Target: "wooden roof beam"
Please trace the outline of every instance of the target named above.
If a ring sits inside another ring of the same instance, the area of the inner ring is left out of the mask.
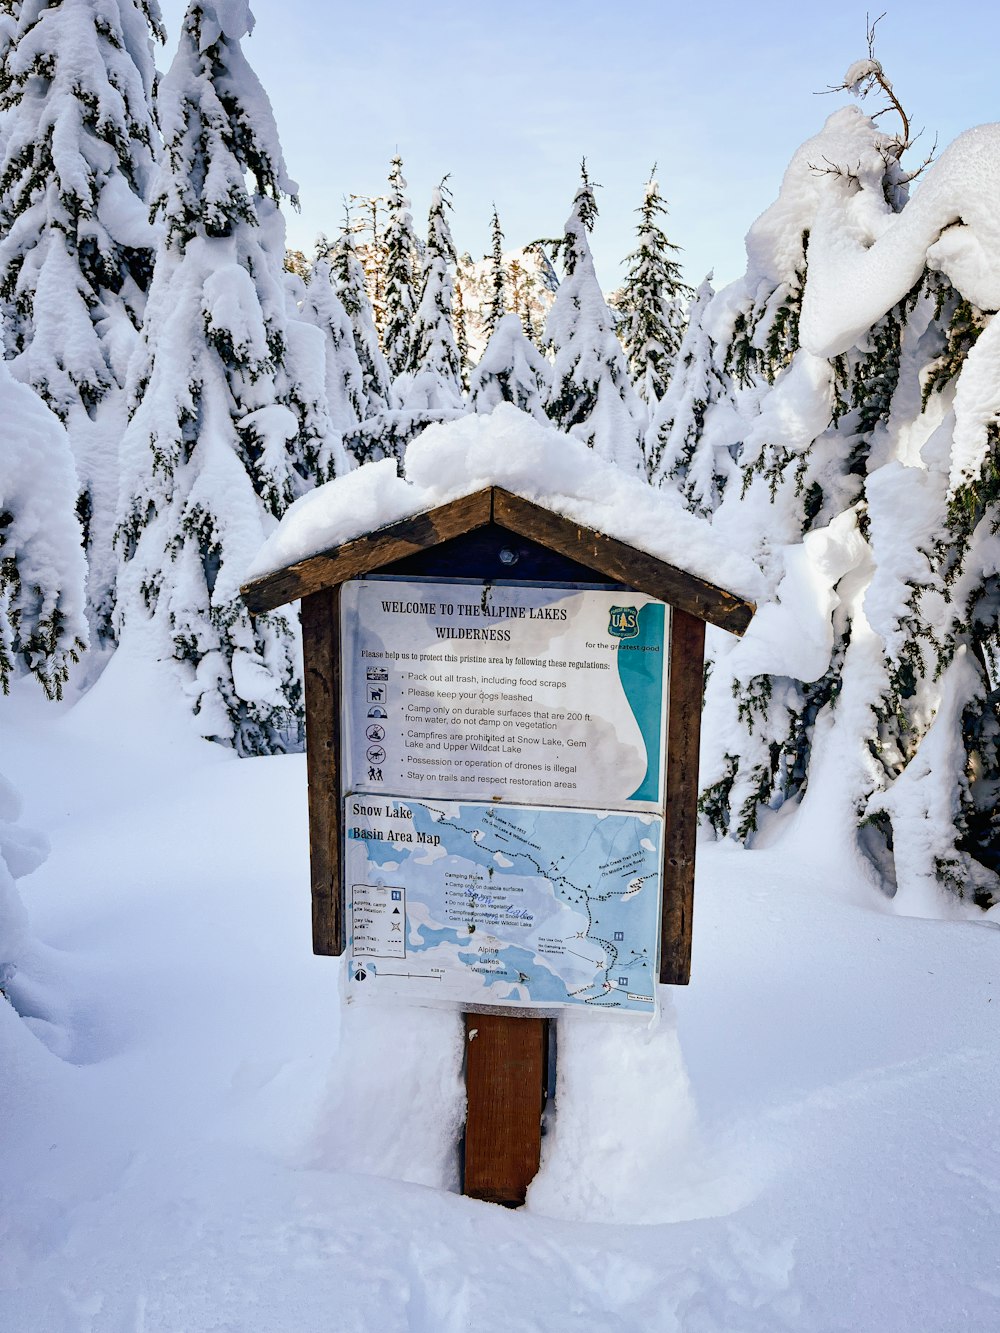
[[[745,631],[755,611],[754,604],[644,552],[499,487],[490,487],[412,516],[248,582],[241,591],[251,613],[261,613],[364,574],[373,573],[401,559],[492,523],[536,542],[624,585],[666,602],[691,615],[739,635]]]

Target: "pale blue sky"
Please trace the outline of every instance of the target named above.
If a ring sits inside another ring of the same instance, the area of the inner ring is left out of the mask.
[[[684,4],[671,0],[549,0],[549,4],[515,0],[488,6],[442,0],[373,0],[345,6],[314,0],[257,0],[257,29],[243,46],[274,104],[290,173],[301,186],[302,214],[289,214],[289,242],[309,251],[318,230],[337,231],[345,193],[381,193],[391,155],[401,152],[417,225],[422,231],[431,188],[449,171],[455,204],[453,223],[457,244],[478,257],[488,249],[489,214],[495,199],[508,246],[559,233],[575,190],[581,155],[601,189],[593,247],[604,287],[617,286],[634,236],[634,211],[653,160],[669,207],[668,234],[682,247],[685,275],[695,284],[714,266],[718,284],[744,271],[743,238],[751,222],[772,200],[793,151],[847,95],[815,96],[866,53],[864,6],[788,0]],[[877,53],[928,147],[937,133],[942,148],[966,127],[1000,118],[1000,6],[980,0],[910,0],[892,7],[878,29]],[[173,57],[183,2],[163,0],[169,43],[157,62],[164,69]]]

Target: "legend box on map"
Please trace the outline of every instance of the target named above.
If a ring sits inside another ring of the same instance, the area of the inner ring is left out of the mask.
[[[352,888],[351,910],[354,953],[375,958],[402,958],[406,957],[405,934],[405,889],[401,887],[354,884]]]

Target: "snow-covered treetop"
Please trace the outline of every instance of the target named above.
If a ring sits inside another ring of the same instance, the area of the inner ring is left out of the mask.
[[[487,339],[492,337],[500,320],[504,317],[506,309],[506,278],[504,270],[503,240],[504,235],[500,226],[497,210],[494,202],[491,220],[491,297],[486,319],[486,329]]]
[[[447,215],[452,202],[445,180],[432,193],[424,258],[422,290],[412,329],[411,367],[415,380],[404,402],[406,407],[415,406],[413,398],[420,397],[420,406],[433,409],[461,407],[461,363],[453,332],[454,275],[456,255]]]
[[[349,227],[346,226],[338,240],[328,251],[332,275],[335,279],[337,294],[351,322],[354,334],[355,348],[361,367],[368,415],[380,412],[388,406],[391,394],[389,369],[379,343],[373,310],[366,291],[364,274]]]
[[[617,336],[615,318],[606,301],[598,281],[588,238],[597,215],[597,203],[583,162],[580,182],[560,245],[566,274],[546,319],[545,338],[553,350],[553,368],[547,412],[552,420],[575,434],[602,455],[630,471],[642,466],[640,442],[646,423],[646,409],[632,386],[622,346]]]
[[[405,192],[407,183],[402,173],[402,160],[398,155],[392,159],[389,178],[388,218],[383,240],[385,248],[385,278],[384,301],[386,320],[383,339],[383,347],[390,371],[395,377],[407,373],[412,367],[412,324],[416,303],[414,288],[414,260],[419,248],[410,210],[410,201]]]
[[[646,403],[652,405],[662,398],[667,386],[683,333],[684,321],[682,301],[692,293],[684,282],[676,257],[679,247],[669,241],[661,221],[667,211],[665,202],[660,195],[654,169],[645,187],[643,203],[637,211],[640,216],[636,247],[623,262],[629,267],[621,291],[612,298],[623,319],[619,332],[634,384]]]
[[[550,365],[525,334],[520,318],[513,313],[499,319],[482,357],[470,378],[469,404],[474,412],[490,412],[501,402],[509,402],[541,421],[548,421],[545,406],[549,390]]]
[[[589,246],[587,236],[593,229],[598,213],[594,183],[589,180],[585,159],[581,164],[581,183],[574,197],[571,212],[565,224],[562,245],[562,255],[566,276],[572,276],[581,258],[589,257]]]
[[[1000,123],[971,129],[957,138],[928,170],[919,190],[899,215],[869,199],[866,219],[842,193],[832,200],[814,217],[809,250],[810,280],[803,305],[801,329],[802,343],[819,355],[834,355],[847,348],[910,289],[926,265],[945,274],[963,297],[982,310],[1000,309],[1000,272],[994,258],[1000,251]],[[836,289],[852,297],[830,302]],[[820,318],[819,311],[829,309],[835,318]]]
[[[488,415],[473,415],[425,429],[408,447],[401,477],[394,458],[371,463],[308,494],[292,505],[249,569],[247,578],[258,577],[384,526],[495,484],[751,600],[759,596],[761,585],[759,569],[713,534],[709,523],[686,512],[679,499],[650,488],[642,479],[607,461],[575,438],[541,423],[507,403],[501,403]]]
[[[200,28],[201,50],[205,51],[223,36],[234,42],[240,41],[243,37],[251,34],[255,25],[255,19],[249,7],[248,0],[203,0],[201,5],[202,17]]]
[[[785,174],[777,200],[757,219],[747,236],[747,274],[720,296],[713,313],[712,336],[724,343],[733,313],[759,290],[793,282],[805,269],[808,246],[808,282],[804,289],[799,329],[800,344],[818,357],[833,357],[847,350],[913,287],[926,266],[944,273],[966,299],[983,311],[1000,309],[1000,269],[987,257],[1000,253],[1000,124],[980,126],[959,136],[929,168],[913,198],[899,211],[886,198],[889,148],[894,141],[857,107],[849,106],[833,112],[820,132],[797,149]]]
[[[875,115],[875,119],[889,111],[899,117],[898,134],[889,138],[886,154],[888,167],[890,159],[897,164],[896,175],[903,187],[920,174],[933,158],[933,148],[923,163],[912,172],[903,171],[898,165],[904,154],[914,143],[909,117],[881,63],[875,56],[876,30],[885,13],[868,22],[867,31],[868,57],[854,61],[848,68],[841,83],[827,90],[831,92],[847,91],[862,101],[874,92],[879,92],[886,103]]]
[[[252,28],[253,20],[246,0],[192,0],[185,16],[177,54],[159,89],[158,106],[161,125],[170,158],[160,175],[155,202],[164,211],[170,243],[182,245],[202,229],[209,236],[228,236],[240,221],[256,225],[258,219],[243,176],[248,171],[254,178],[256,195],[279,201],[284,194],[297,203],[297,184],[288,176],[270,101],[240,47],[240,38]]]

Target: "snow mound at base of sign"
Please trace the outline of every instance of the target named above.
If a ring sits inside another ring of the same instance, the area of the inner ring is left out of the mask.
[[[762,575],[757,566],[713,534],[708,522],[687,512],[674,492],[653,490],[638,473],[627,473],[571,436],[541,423],[505,402],[488,415],[474,415],[428,427],[407,447],[402,478],[393,459],[370,463],[307,494],[292,505],[247,572],[247,578],[259,577],[385,526],[495,484],[753,601],[762,594]]]
[[[606,1014],[565,1012],[557,1018],[557,1092],[547,1111],[540,1169],[528,1192],[527,1211],[553,1219],[620,1224],[657,1224],[729,1215],[748,1201],[755,1191],[749,1170],[717,1144],[704,1144],[669,993],[661,989],[659,1019],[649,1024]],[[366,1006],[342,1006],[337,1055],[309,1164],[319,1169],[347,1171],[445,1190],[460,1189],[459,1146],[465,1114],[461,1015],[452,1011],[383,1000]]]
[[[325,1170],[346,1170],[452,1191],[460,1189],[458,1149],[465,1117],[462,1017],[458,1012],[415,1007],[406,1003],[384,1002],[364,1008],[343,1005],[340,1012],[340,1041],[326,1103],[321,1112],[314,1165]]]
[[[528,1191],[528,1211],[566,1220],[643,1224],[674,1222],[728,1214],[745,1202],[748,1188],[735,1162],[723,1169],[718,1153],[707,1154],[698,1130],[697,1112],[678,1036],[675,1013],[665,988],[661,988],[659,1020],[647,1025],[570,1012],[558,1018],[558,1070],[555,1111],[544,1139],[541,1167]],[[651,1179],[661,1183],[658,1189],[649,1189]]]

